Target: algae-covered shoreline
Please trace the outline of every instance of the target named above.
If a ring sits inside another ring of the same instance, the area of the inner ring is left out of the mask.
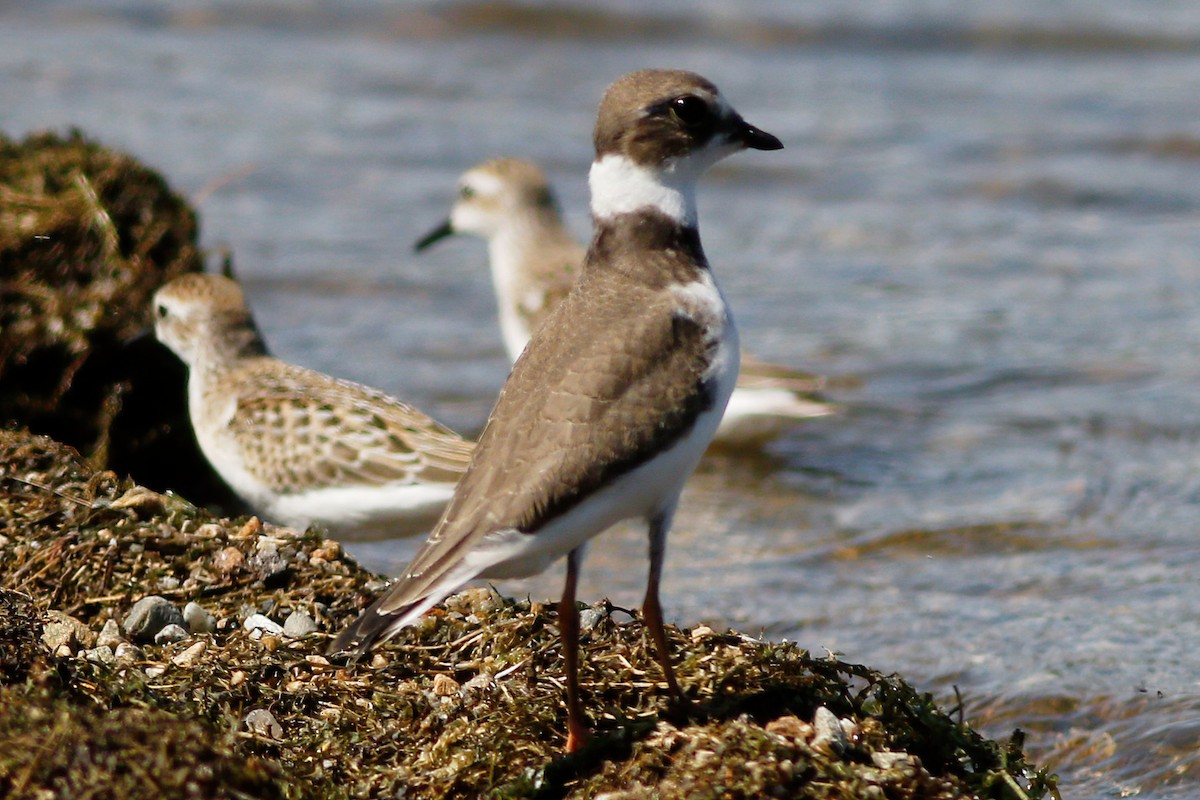
[[[507,599],[484,587],[458,594],[362,664],[330,663],[324,647],[386,585],[319,533],[288,531],[248,517],[220,517],[163,490],[206,504],[221,499],[181,417],[182,372],[170,357],[128,337],[146,323],[148,294],[174,274],[200,268],[194,214],[155,173],[76,134],[42,135],[0,147],[0,291],[0,374],[4,382],[0,438],[0,795],[15,797],[353,798],[358,797],[859,798],[1043,797],[1056,795],[1051,776],[1025,761],[1018,736],[1005,745],[987,740],[900,679],[783,644],[702,628],[669,630],[679,677],[696,709],[674,712],[638,619],[604,603],[584,609],[584,701],[598,734],[582,753],[564,757],[563,671],[553,604]],[[130,616],[149,604],[165,615],[153,627]]]
[[[585,700],[599,735],[583,754],[563,757],[562,669],[553,606],[501,598],[488,588],[464,591],[361,665],[330,663],[323,651],[330,634],[349,622],[383,583],[316,532],[298,533],[245,518],[223,519],[84,464],[73,452],[45,438],[7,431],[0,436],[3,489],[0,618],[0,787],[10,796],[158,796],[162,793],[214,797],[595,797],[918,797],[1042,797],[1052,790],[1050,779],[1025,762],[1017,742],[1002,745],[985,739],[897,677],[730,632],[671,629],[680,679],[699,709],[687,718],[673,715],[639,622],[605,604],[585,610]],[[212,632],[191,632],[177,642],[135,642],[123,623],[137,599],[158,595],[179,608],[196,601],[214,620]],[[260,614],[280,627],[296,611],[314,622],[317,630],[296,640],[267,624],[248,630],[245,622]],[[69,615],[48,617],[60,639],[42,635],[48,611]]]

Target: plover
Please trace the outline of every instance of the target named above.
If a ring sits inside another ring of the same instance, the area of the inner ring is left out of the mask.
[[[542,170],[532,162],[513,158],[497,158],[478,165],[460,176],[457,198],[448,219],[417,242],[416,250],[422,250],[455,233],[472,234],[486,239],[503,340],[511,360],[515,361],[535,331],[570,290],[578,278],[585,253],[564,224],[555,195]],[[835,409],[818,394],[824,382],[821,377],[743,355],[740,378],[715,436],[716,443],[736,446],[761,443],[781,433],[792,421],[828,415]]]
[[[595,233],[575,286],[535,333],[503,387],[468,468],[441,520],[400,579],[333,642],[330,650],[360,653],[389,638],[474,577],[528,577],[565,554],[568,572],[558,611],[567,682],[567,751],[578,750],[588,735],[578,689],[578,612],[574,593],[587,541],[622,519],[643,518],[649,527],[649,573],[642,611],[669,689],[678,700],[684,700],[670,661],[659,599],[659,584],[668,529],[682,488],[714,434],[739,372],[738,332],[703,254],[697,228],[695,185],[702,172],[722,158],[745,148],[772,150],[782,147],[778,139],[746,123],[707,80],[690,72],[651,70],[628,74],[608,88],[601,103],[594,133],[596,158],[589,172]]]
[[[155,334],[188,365],[188,412],[202,452],[220,476],[246,502],[270,520],[302,529],[319,524],[334,534],[365,538],[427,533],[447,503],[470,458],[474,445],[419,411],[379,391],[271,358],[236,282],[218,275],[188,274],[166,284],[154,295]]]

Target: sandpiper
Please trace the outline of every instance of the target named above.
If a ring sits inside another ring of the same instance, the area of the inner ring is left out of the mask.
[[[474,445],[419,411],[379,391],[270,358],[239,287],[233,280],[218,275],[188,274],[165,285],[154,295],[155,334],[188,365],[188,401],[190,417],[199,447],[219,475],[245,501],[269,520],[302,529],[316,524],[335,534],[364,538],[427,533],[444,508],[469,461]]]
[[[472,234],[486,239],[502,334],[510,359],[515,361],[535,331],[570,290],[579,276],[585,253],[564,224],[556,197],[542,170],[530,161],[512,158],[495,158],[466,171],[459,180],[458,194],[448,219],[417,242],[416,250],[422,250],[455,233]],[[741,446],[765,442],[784,431],[794,420],[829,415],[835,408],[818,395],[824,381],[821,377],[743,355],[739,380],[714,439],[718,444]]]
[[[642,611],[670,692],[683,703],[668,651],[658,594],[666,537],[683,485],[713,437],[738,375],[738,337],[729,309],[710,272],[697,231],[695,184],[702,173],[719,159],[746,148],[773,150],[782,147],[778,139],[746,123],[707,80],[690,72],[650,70],[628,74],[608,88],[601,103],[594,133],[596,158],[589,173],[595,234],[574,287],[533,336],[504,385],[467,470],[441,520],[400,579],[333,642],[331,650],[361,653],[392,636],[472,578],[532,576],[565,554],[568,572],[558,609],[566,675],[568,752],[580,748],[588,735],[578,688],[578,609],[575,602],[577,577],[587,541],[622,519],[641,518],[649,525],[649,575]]]

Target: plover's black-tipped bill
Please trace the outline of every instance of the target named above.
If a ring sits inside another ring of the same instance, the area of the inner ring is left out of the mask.
[[[747,148],[766,151],[783,149],[783,144],[778,138],[747,123],[742,120],[736,135]]]
[[[434,229],[430,231],[414,244],[414,250],[419,252],[427,248],[437,242],[456,233],[451,221],[447,219]]]

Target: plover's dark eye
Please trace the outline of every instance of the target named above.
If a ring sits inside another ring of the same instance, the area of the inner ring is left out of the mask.
[[[671,100],[670,111],[673,117],[687,127],[695,127],[705,124],[711,118],[708,104],[702,99],[693,95],[685,95]]]
[[[475,190],[471,186],[465,185],[459,189],[459,195],[461,199],[466,200],[473,198],[475,195]]]
[[[159,304],[157,307],[157,314],[159,318],[165,318],[168,314],[168,307],[164,304]]]

